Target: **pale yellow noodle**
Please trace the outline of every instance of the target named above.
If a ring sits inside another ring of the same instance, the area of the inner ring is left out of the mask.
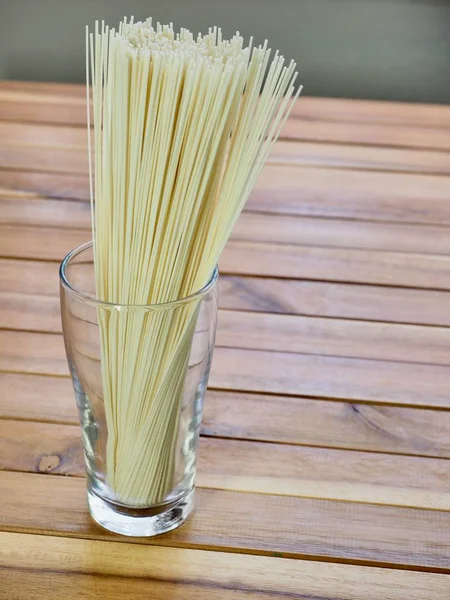
[[[96,284],[98,299],[122,305],[152,305],[170,302],[190,295],[207,283],[243,206],[301,88],[294,92],[295,63],[286,64],[277,52],[271,60],[267,44],[256,48],[246,47],[238,33],[228,42],[217,27],[195,39],[186,28],[175,34],[171,25],[152,27],[151,20],[141,23],[124,20],[116,31],[96,22],[94,32],[87,36],[87,81],[91,73],[94,154],[91,150],[89,104],[88,111],[90,179]],[[198,300],[174,310],[99,311],[103,390],[108,435],[107,448],[107,480],[119,500],[130,505],[146,506],[163,501],[173,488],[177,462],[177,435],[180,404],[199,305]]]

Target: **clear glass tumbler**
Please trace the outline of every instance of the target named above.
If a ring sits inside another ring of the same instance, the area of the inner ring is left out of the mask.
[[[95,521],[110,531],[131,536],[152,536],[172,530],[182,524],[192,511],[197,450],[204,398],[212,359],[217,319],[217,268],[204,288],[190,296],[171,303],[141,306],[110,304],[96,300],[92,241],[79,247],[68,254],[60,266],[61,313],[66,351],[78,408],[84,447],[89,510]]]

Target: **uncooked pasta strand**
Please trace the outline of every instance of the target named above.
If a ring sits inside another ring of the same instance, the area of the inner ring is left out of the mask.
[[[287,64],[277,52],[272,58],[266,42],[260,47],[246,46],[240,34],[226,41],[217,27],[195,38],[186,28],[175,34],[172,25],[152,25],[151,20],[135,24],[133,18],[121,22],[117,31],[99,22],[86,38],[86,76],[91,78],[94,153],[91,148],[90,95],[87,91],[91,204],[96,287],[98,299],[120,305],[159,305],[185,298],[204,286],[211,277],[222,250],[269,153],[301,89],[294,93],[295,63]],[[169,309],[160,306],[145,310],[99,310],[103,391],[107,430],[107,480],[119,501],[134,506],[147,506],[162,502],[173,489],[178,459],[178,432],[181,403],[200,299]]]

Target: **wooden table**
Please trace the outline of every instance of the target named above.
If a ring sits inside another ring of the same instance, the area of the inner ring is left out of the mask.
[[[246,207],[221,261],[220,320],[213,369],[206,404],[200,453],[196,512],[191,521],[176,532],[151,540],[119,538],[97,527],[88,516],[79,428],[61,335],[57,266],[67,251],[89,238],[89,222],[84,95],[83,87],[51,84],[2,83],[0,91],[0,457],[0,599],[108,598],[154,599],[448,600],[450,593],[450,377],[450,107],[302,98]]]

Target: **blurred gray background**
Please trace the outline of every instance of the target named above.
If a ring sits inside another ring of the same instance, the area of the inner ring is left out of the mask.
[[[307,95],[367,98],[444,103],[450,103],[450,0],[155,0],[151,2],[142,0],[0,0],[0,78],[36,81],[80,82],[84,80],[84,28],[98,18],[115,27],[124,13],[140,20],[150,16],[157,20],[187,27],[195,32],[206,30],[209,25],[221,25],[226,35],[239,31],[246,36],[254,35],[257,42],[268,38],[272,48],[279,48],[286,57],[295,58],[299,65],[300,79]]]

